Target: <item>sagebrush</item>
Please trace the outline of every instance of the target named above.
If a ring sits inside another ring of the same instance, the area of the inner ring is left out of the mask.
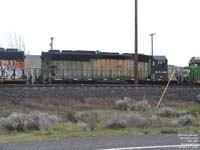
[[[4,121],[0,122],[2,127],[3,126],[6,129],[10,131],[14,131],[14,130],[18,131],[31,130],[39,130],[44,133],[51,133],[53,129],[56,124],[57,122],[58,124],[59,119],[58,117],[54,115],[50,115],[46,113],[40,112],[33,112],[29,114],[21,113],[13,113],[9,116],[7,118],[3,118],[3,120]]]
[[[126,97],[124,97],[124,98],[117,101],[116,102],[116,107],[119,109],[123,110],[127,110],[130,104],[130,100],[131,102],[130,98]]]
[[[146,111],[150,109],[151,107],[148,103],[148,101],[144,100],[140,101],[137,102],[132,104],[130,109],[136,111]]]
[[[173,109],[169,107],[162,107],[164,108],[159,108],[156,113],[158,115],[162,117],[165,117],[176,116],[176,111]]]
[[[130,112],[126,114],[120,113],[115,114],[106,124],[105,126],[109,128],[120,128],[135,127],[142,128],[151,126],[150,125],[150,121],[146,118],[142,116],[138,113],[136,113]]]
[[[96,127],[97,122],[99,122],[99,118],[97,113],[95,112],[81,112],[77,114],[77,118],[79,122],[82,122],[86,124],[89,131],[90,130],[94,130]]]

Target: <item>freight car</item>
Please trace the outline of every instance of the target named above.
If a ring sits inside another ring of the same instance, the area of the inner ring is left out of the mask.
[[[122,54],[116,53],[109,53],[97,51],[77,51],[65,50],[61,51],[57,50],[50,50],[47,52],[42,52],[41,59],[42,66],[41,68],[42,82],[45,83],[130,83],[135,80],[134,75],[134,54],[130,54],[126,53]],[[167,75],[167,61],[166,57],[162,56],[159,57],[157,56],[152,57],[147,55],[139,54],[138,57],[138,79],[140,83],[153,82],[151,81],[158,82],[165,82],[168,80]],[[153,64],[151,68],[151,63]]]
[[[3,83],[24,83],[26,82],[25,78],[24,67],[24,53],[23,51],[19,51],[16,49],[8,49],[0,48],[0,82]]]

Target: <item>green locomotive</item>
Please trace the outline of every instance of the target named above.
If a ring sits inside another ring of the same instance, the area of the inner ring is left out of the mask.
[[[50,50],[47,52],[42,52],[41,58],[42,66],[42,79],[43,83],[133,83],[135,79],[134,74],[134,54],[123,53],[125,54],[103,52],[97,51],[84,51],[76,50],[78,51],[65,50],[61,51],[57,50]],[[167,58],[164,56],[154,56],[153,58],[150,56],[142,54],[138,54],[138,77],[139,83],[154,82],[158,82],[159,83],[168,81],[167,74]],[[152,61],[152,67],[150,66]]]
[[[190,83],[195,84],[200,84],[200,57],[192,57],[189,63],[189,71],[190,69],[189,74],[189,78],[188,78]]]

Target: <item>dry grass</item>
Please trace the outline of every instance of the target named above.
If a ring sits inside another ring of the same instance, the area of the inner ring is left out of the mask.
[[[108,108],[113,108],[115,105],[115,99],[113,98],[99,99],[101,98],[87,98],[83,100],[80,100],[66,99],[60,100],[45,100],[39,101],[31,99],[29,101],[28,99],[20,102],[17,105],[21,107],[21,108],[25,108],[31,110],[41,110],[58,111],[64,111],[67,109],[86,109],[91,108],[89,109],[105,108],[110,109]]]

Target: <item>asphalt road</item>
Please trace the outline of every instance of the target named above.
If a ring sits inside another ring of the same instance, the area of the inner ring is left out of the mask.
[[[199,150],[200,148],[200,134],[192,134],[194,135],[188,134],[181,134],[183,135],[177,134],[173,134],[165,135],[167,134],[163,135],[144,135],[130,136],[110,137],[106,137],[84,138],[70,138],[63,140],[44,141],[36,142],[26,142],[20,143],[4,144],[0,144],[0,150],[138,150],[136,149],[143,150]],[[178,147],[182,145],[180,144],[187,144],[187,146],[183,147]],[[193,144],[193,146],[189,146],[189,144]],[[196,145],[194,148],[194,144]]]

